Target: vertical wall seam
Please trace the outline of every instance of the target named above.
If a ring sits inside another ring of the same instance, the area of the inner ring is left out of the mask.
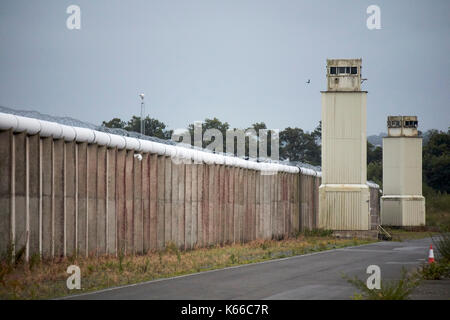
[[[74,158],[75,164],[75,223],[74,227],[75,247],[75,253],[74,251],[75,256],[78,256],[78,212],[79,208],[78,203],[78,163],[79,165],[78,158],[78,143],[75,142],[75,160]]]
[[[25,259],[27,262],[29,258],[30,242],[30,212],[29,207],[30,203],[29,198],[29,172],[30,174],[29,167],[29,138],[27,134],[25,137],[25,211],[26,209],[25,216],[25,220],[26,218],[25,225]]]
[[[54,142],[52,138],[51,141],[51,191],[51,241],[51,250],[50,250],[52,259],[54,256],[54,249],[55,245],[54,244],[55,228],[54,224],[55,218],[55,200],[54,173]]]
[[[15,169],[16,165],[15,160],[16,157],[15,152],[15,136],[12,132],[11,137],[12,141],[11,146],[11,197],[11,204],[10,202],[11,210],[10,223],[11,227],[10,231],[11,235],[10,234],[11,243],[12,259],[14,259],[15,255],[15,235],[15,181]]]
[[[43,177],[42,168],[43,164],[42,163],[42,147],[43,149],[42,143],[43,143],[41,138],[39,137],[38,141],[39,145],[39,154],[38,152],[39,162],[38,164],[39,168],[39,207],[38,211],[39,219],[39,236],[38,234],[39,240],[39,254],[41,258],[43,254],[43,243],[42,245],[43,239],[43,225],[42,218],[43,214],[42,210],[43,202],[43,195],[42,188],[43,186],[42,181]]]
[[[67,147],[65,142],[63,140],[63,256],[65,257],[67,253],[67,184],[67,180],[66,176],[67,172]]]

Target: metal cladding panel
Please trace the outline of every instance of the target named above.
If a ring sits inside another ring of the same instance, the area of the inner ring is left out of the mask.
[[[383,195],[422,195],[422,138],[400,137],[396,138],[395,137],[383,138]]]
[[[381,224],[383,225],[396,226],[401,226],[402,224],[402,213],[401,215],[402,210],[401,203],[400,199],[391,199],[387,200],[382,198],[381,203]]]
[[[354,190],[352,191],[348,190],[334,191],[327,190],[322,186],[320,190],[320,194],[321,200],[319,204],[319,228],[335,230],[369,230],[369,189]]]
[[[367,168],[366,163],[366,92],[322,92],[322,170],[323,184],[366,184],[366,172]]]
[[[402,204],[402,209],[403,213],[402,216],[403,226],[418,226],[425,225],[425,199],[404,200]]]
[[[381,221],[382,225],[397,226],[421,226],[425,225],[425,198],[420,196],[406,197],[400,197],[382,197],[381,202]]]

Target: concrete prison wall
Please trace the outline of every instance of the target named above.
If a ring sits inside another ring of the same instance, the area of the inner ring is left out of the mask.
[[[317,227],[319,174],[312,170],[278,164],[261,163],[148,141],[114,135],[83,128],[70,127],[46,121],[0,113],[0,253],[23,250],[26,258],[39,254],[45,258],[76,255],[118,254],[141,254],[150,250],[163,248],[169,241],[184,249],[218,244],[240,243],[257,239],[281,238],[305,229]]]

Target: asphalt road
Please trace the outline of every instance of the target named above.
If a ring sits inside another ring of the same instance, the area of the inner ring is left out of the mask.
[[[367,279],[366,268],[370,265],[378,265],[381,269],[381,276],[383,280],[400,278],[402,266],[410,269],[423,263],[427,257],[431,238],[401,242],[382,242],[354,247],[325,251],[306,255],[211,271],[173,278],[158,280],[122,287],[113,288],[86,294],[69,297],[73,299],[222,299],[228,300],[235,299],[350,299],[356,290],[342,278],[342,273],[351,276],[357,275],[361,279]]]

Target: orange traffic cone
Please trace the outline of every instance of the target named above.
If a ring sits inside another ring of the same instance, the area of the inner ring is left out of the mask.
[[[428,263],[430,264],[435,262],[434,258],[434,254],[433,249],[431,244],[430,247],[429,252]]]

